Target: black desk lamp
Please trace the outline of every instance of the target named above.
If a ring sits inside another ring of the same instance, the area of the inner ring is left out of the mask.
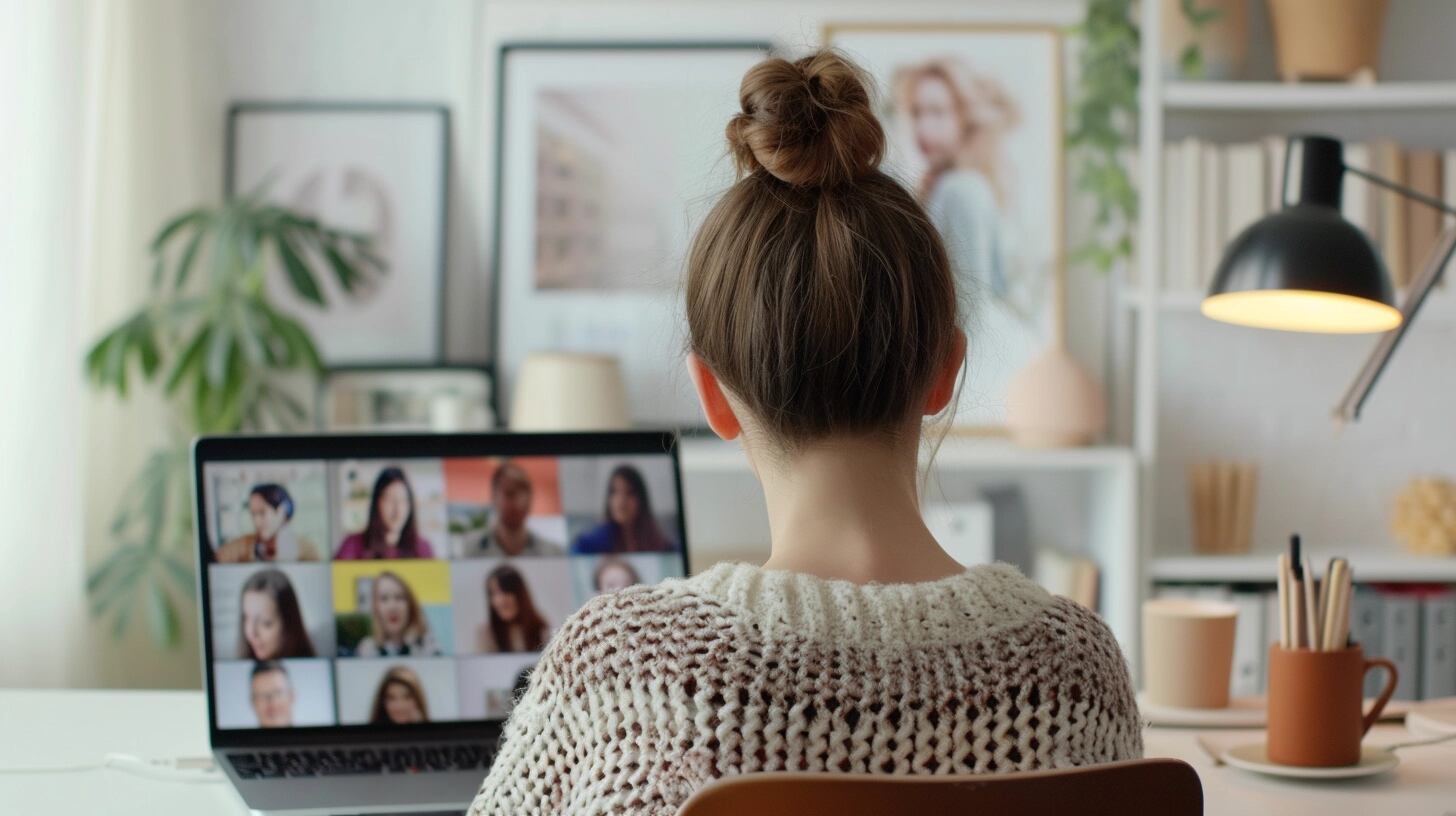
[[[1445,229],[1399,310],[1394,307],[1394,290],[1380,255],[1364,232],[1341,217],[1342,178],[1347,173],[1441,211],[1456,215],[1456,209],[1436,199],[1344,163],[1341,142],[1325,136],[1298,136],[1288,142],[1281,196],[1285,209],[1257,220],[1228,245],[1200,311],[1207,317],[1229,323],[1280,330],[1332,333],[1385,333],[1334,412],[1339,420],[1354,421],[1423,301],[1439,279],[1456,246],[1456,227]],[[1290,176],[1297,171],[1299,197],[1289,204]]]

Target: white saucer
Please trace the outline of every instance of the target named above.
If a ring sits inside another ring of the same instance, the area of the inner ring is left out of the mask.
[[[1219,709],[1203,709],[1181,708],[1157,704],[1147,700],[1145,694],[1139,694],[1137,700],[1141,716],[1156,727],[1189,728],[1264,728],[1267,718],[1265,697],[1232,697],[1228,707]]]
[[[1241,729],[1264,728],[1267,724],[1266,698],[1262,696],[1242,697],[1232,697],[1228,707],[1219,709],[1203,709],[1181,708],[1162,705],[1147,701],[1145,693],[1141,692],[1136,696],[1142,718],[1154,727],[1211,729],[1216,728]],[[1380,718],[1379,722],[1390,722],[1404,720],[1412,704],[1404,701],[1390,700]],[[1363,702],[1364,710],[1369,710],[1372,701],[1367,699]],[[1456,704],[1456,700],[1444,700],[1448,705]]]
[[[1265,742],[1239,745],[1224,752],[1222,758],[1229,765],[1253,772],[1280,777],[1312,779],[1345,779],[1377,775],[1393,769],[1399,764],[1399,759],[1392,751],[1376,746],[1362,746],[1360,761],[1356,765],[1335,767],[1307,767],[1276,764],[1268,760]]]

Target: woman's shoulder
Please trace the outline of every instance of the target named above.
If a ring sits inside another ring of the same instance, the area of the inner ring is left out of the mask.
[[[334,560],[358,559],[361,555],[363,547],[363,533],[351,533],[341,541],[334,554]]]
[[[612,525],[607,522],[603,522],[581,533],[574,541],[572,547],[572,552],[578,554],[596,554],[610,552],[612,547]]]
[[[257,537],[255,533],[247,533],[231,539],[216,550],[216,558],[218,562],[227,563],[242,562],[252,560],[253,548]]]
[[[954,169],[945,172],[937,179],[930,196],[930,207],[957,205],[976,208],[995,207],[996,202],[994,190],[986,176],[978,171],[969,169]]]

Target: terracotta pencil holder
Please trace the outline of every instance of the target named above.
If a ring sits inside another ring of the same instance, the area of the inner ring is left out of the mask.
[[[1271,762],[1286,765],[1308,767],[1333,767],[1354,765],[1360,761],[1362,739],[1379,717],[1396,686],[1397,670],[1393,663],[1382,658],[1366,659],[1358,645],[1336,651],[1286,650],[1275,644],[1269,651],[1267,756]],[[1362,691],[1364,675],[1372,668],[1384,668],[1387,673],[1386,683],[1368,713],[1362,713]]]

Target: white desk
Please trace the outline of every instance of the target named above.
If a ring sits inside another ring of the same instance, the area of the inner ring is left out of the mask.
[[[66,765],[99,762],[106,752],[123,752],[150,758],[207,756],[208,749],[203,695],[199,692],[73,691],[0,691],[0,767],[23,765]],[[1228,767],[1215,768],[1193,740],[1201,732],[1212,743],[1225,746],[1258,737],[1256,732],[1151,729],[1145,733],[1146,755],[1177,757],[1190,763],[1204,780],[1205,812],[1211,816],[1302,816],[1456,815],[1456,742],[1402,751],[1401,766],[1391,773],[1371,779],[1333,783],[1294,782],[1260,777]],[[109,769],[75,773],[14,775],[0,773],[0,814],[104,813],[113,816],[132,814],[155,816],[246,813],[227,783],[187,784],[158,781]],[[1401,725],[1382,725],[1371,736],[1373,742],[1395,742],[1410,736]]]

